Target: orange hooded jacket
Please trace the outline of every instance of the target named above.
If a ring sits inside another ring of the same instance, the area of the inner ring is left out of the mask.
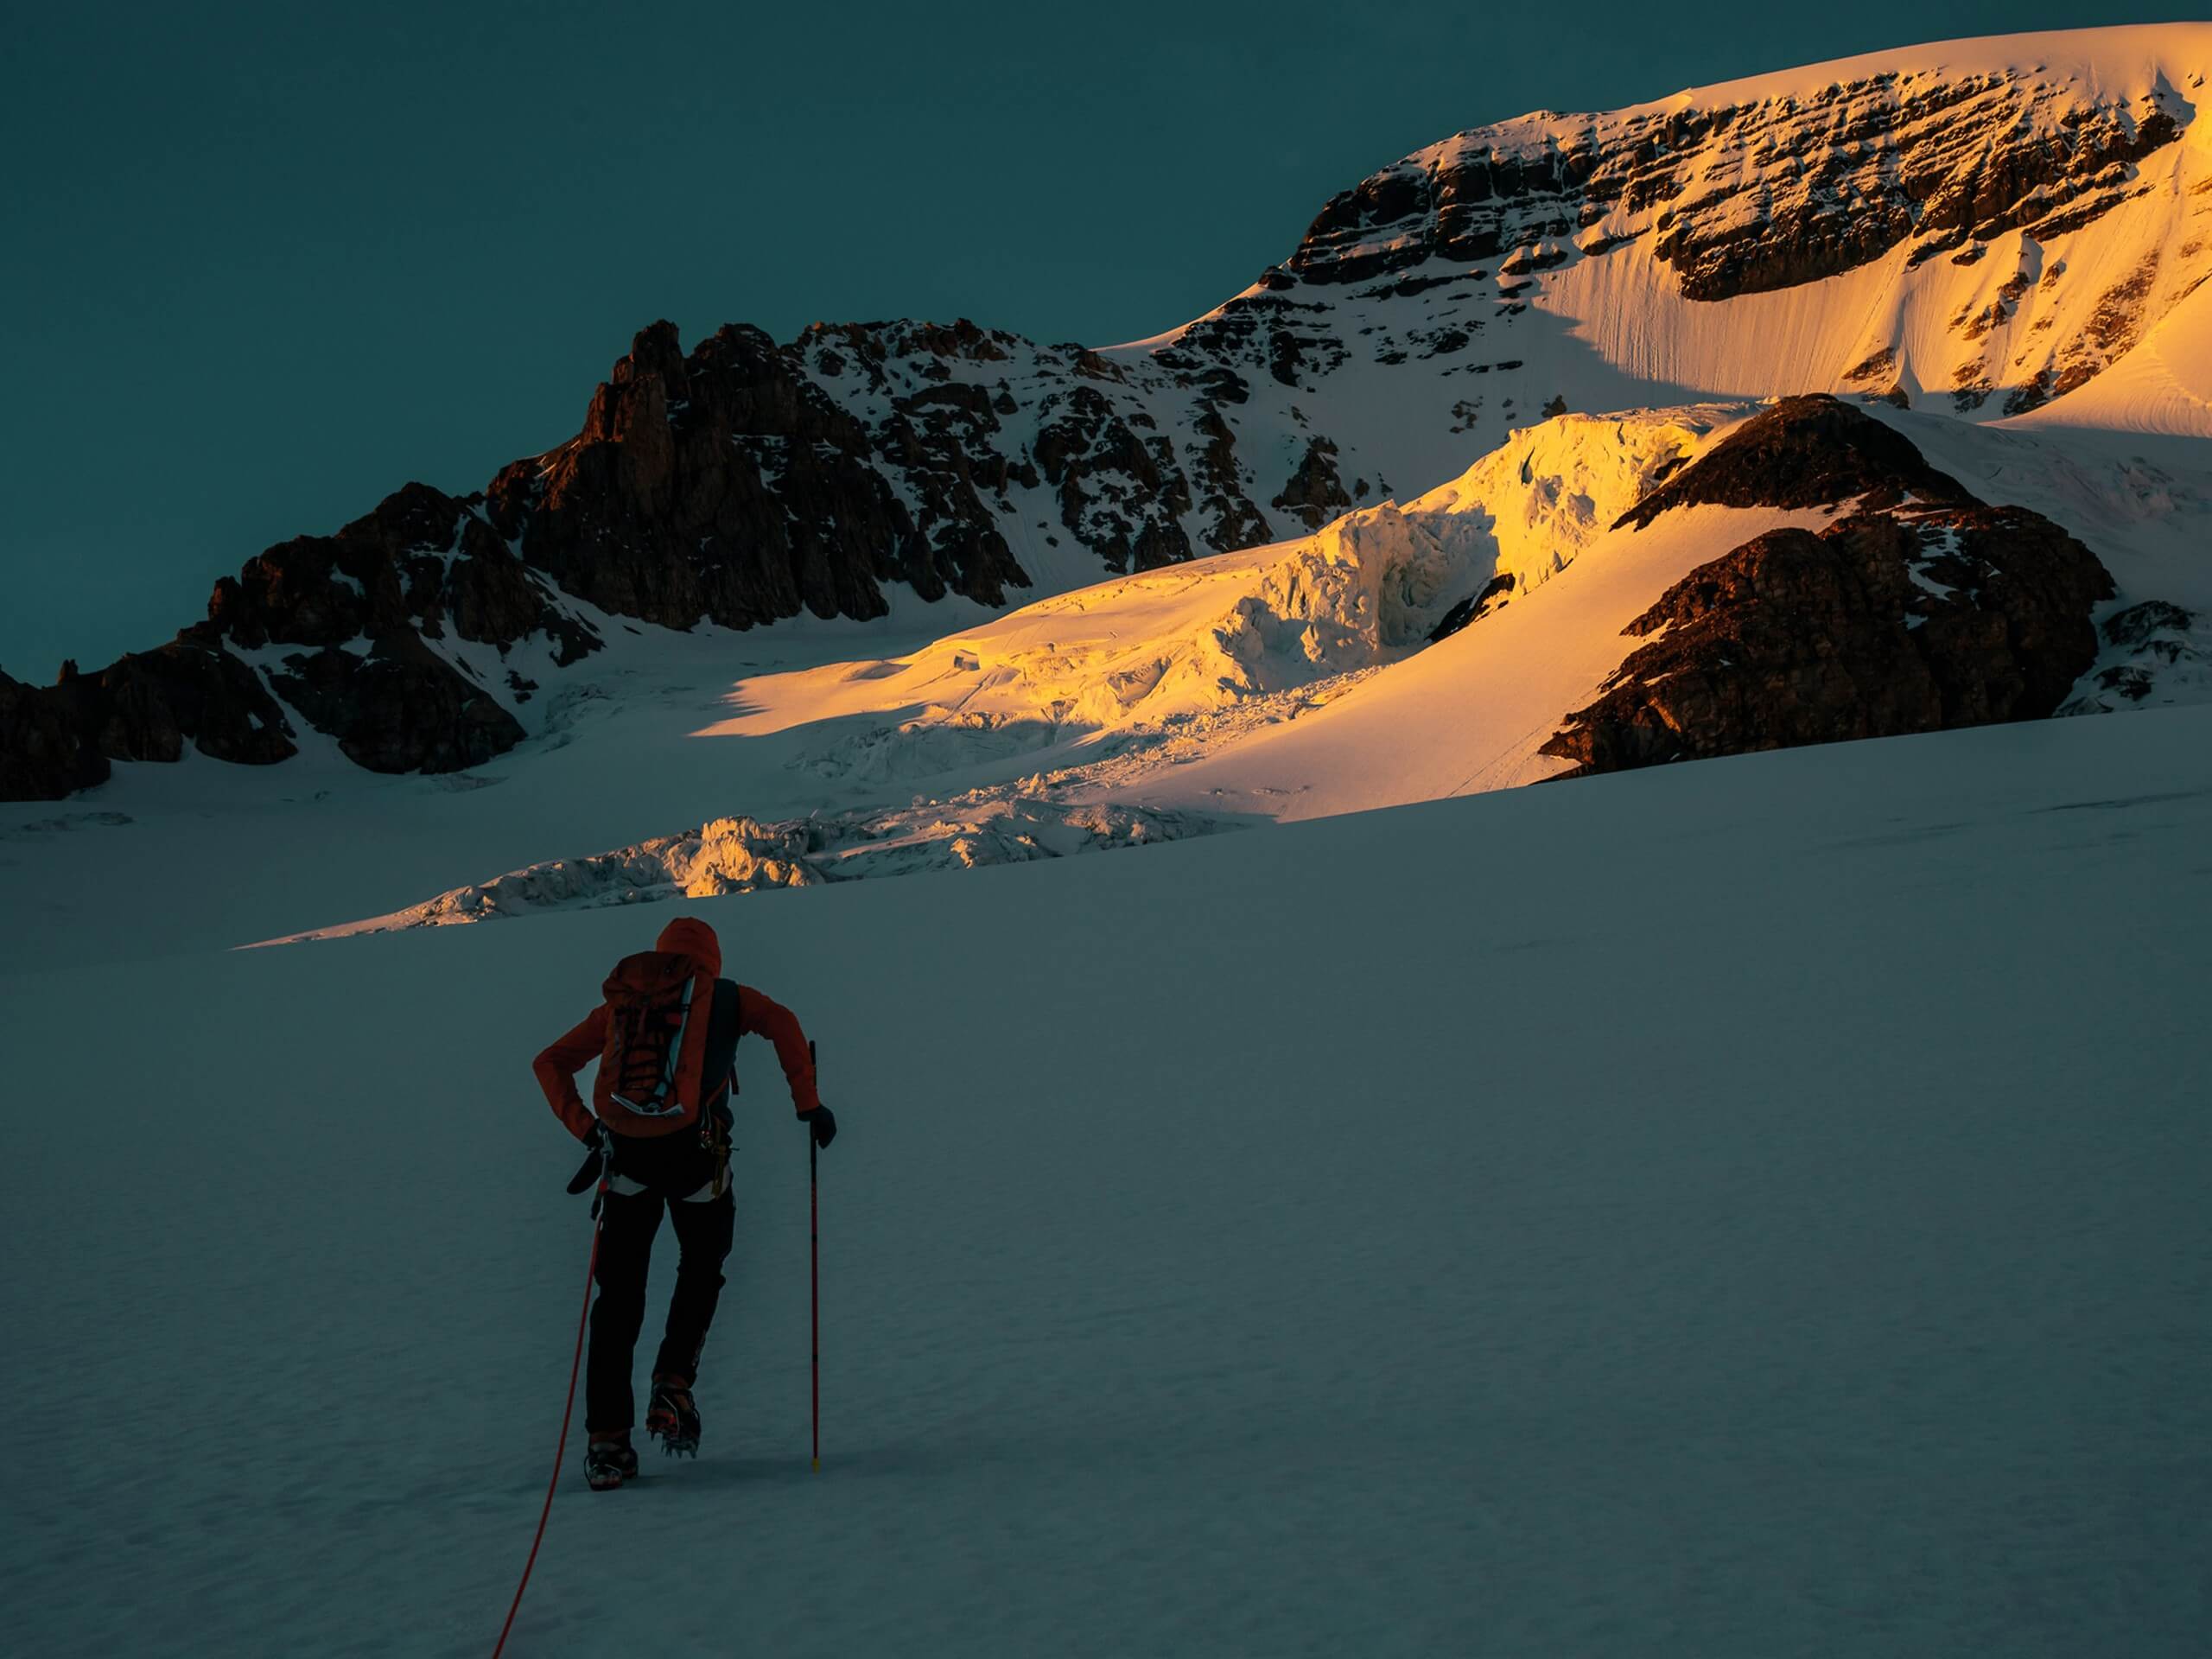
[[[602,1004],[536,1057],[532,1069],[554,1113],[579,1141],[588,1140],[595,1121],[574,1082],[575,1074],[601,1054],[607,1038],[607,1009]],[[763,1035],[774,1045],[798,1116],[806,1116],[819,1106],[812,1060],[804,1032],[793,1014],[760,991],[740,985],[738,990],[738,1035]],[[718,939],[709,925],[696,918],[679,918],[663,929],[656,943],[656,950],[688,957],[704,974],[719,979],[721,958]],[[623,1133],[650,1136],[668,1134],[688,1125],[679,1119],[653,1119],[613,1126]]]

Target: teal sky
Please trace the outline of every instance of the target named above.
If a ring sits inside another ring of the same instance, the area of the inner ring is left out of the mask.
[[[92,668],[200,617],[213,578],[289,535],[330,531],[411,478],[465,493],[505,462],[570,435],[594,385],[639,325],[666,315],[690,341],[723,321],[751,321],[785,338],[811,320],[963,315],[1046,340],[1105,343],[1156,332],[1211,308],[1288,250],[1326,197],[1380,166],[1459,129],[1537,108],[1607,108],[1714,80],[1918,41],[2108,22],[2096,5],[1866,1],[1851,6],[1544,4],[1511,10],[1427,3],[813,6],[539,4],[493,7],[386,2],[376,7],[67,5],[14,10],[0,54],[0,128],[10,180],[0,206],[0,359],[9,391],[1,448],[0,668],[42,682],[67,654]],[[2130,22],[2190,15],[2138,6]]]

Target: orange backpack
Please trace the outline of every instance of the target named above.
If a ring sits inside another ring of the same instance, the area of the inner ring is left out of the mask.
[[[671,1132],[698,1119],[707,1042],[715,981],[685,956],[654,951],[624,957],[603,984],[607,1030],[594,1088],[594,1109],[599,1118],[618,1130],[650,1135]]]

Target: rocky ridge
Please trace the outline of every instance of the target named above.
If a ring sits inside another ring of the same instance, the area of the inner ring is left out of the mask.
[[[0,796],[56,797],[103,780],[111,760],[173,759],[187,745],[238,763],[283,760],[311,728],[376,771],[454,770],[511,748],[533,731],[532,697],[547,677],[583,671],[612,617],[671,627],[759,626],[798,614],[880,616],[889,584],[997,606],[1098,579],[1301,534],[1349,511],[1437,484],[1543,414],[1630,403],[1627,372],[1557,338],[1603,270],[1644,271],[1678,302],[1722,308],[1888,261],[1897,293],[1942,296],[1942,346],[1835,337],[1830,363],[1776,361],[1759,391],[1820,385],[1903,399],[1936,349],[1939,395],[1973,419],[2027,410],[2094,379],[2212,270],[2212,238],[2140,229],[2146,194],[2189,202],[2194,78],[2162,68],[2120,78],[1999,50],[1994,41],[1964,62],[1775,78],[1603,116],[1532,116],[1465,133],[1385,169],[1328,203],[1290,257],[1214,312],[1155,340],[1102,350],[1041,344],[966,321],[817,324],[787,343],[734,325],[683,351],[672,324],[647,327],[593,395],[575,438],[512,464],[467,497],[411,484],[333,536],[298,537],[251,559],[173,644],[40,689],[0,677]],[[1665,373],[1740,393],[1745,368],[1718,364]],[[2081,255],[2118,225],[2133,239],[2118,261]],[[2197,49],[2179,25],[2166,57]]]
[[[2145,189],[2137,164],[2178,139],[2192,108],[2177,89],[2162,84],[2133,95],[2087,87],[2064,71],[2019,67],[1963,73],[1889,69],[1803,92],[1705,102],[1683,99],[1605,115],[1536,114],[1463,133],[1413,156],[1331,200],[1287,264],[1309,283],[1352,283],[1440,261],[1471,264],[1502,258],[1500,276],[1522,276],[1647,240],[1689,298],[1711,302],[1825,279],[1907,245],[1909,264],[1981,249],[2012,231],[2044,241],[2086,226]]]

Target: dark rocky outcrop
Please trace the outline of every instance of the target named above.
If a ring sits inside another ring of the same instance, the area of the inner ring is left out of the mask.
[[[1234,549],[1265,543],[1273,533],[1272,525],[1244,491],[1242,471],[1235,454],[1235,435],[1218,403],[1209,400],[1200,405],[1194,431],[1205,441],[1194,457],[1192,469],[1201,493],[1199,505],[1209,519],[1208,544],[1214,549]]]
[[[1179,520],[1192,506],[1190,487],[1166,439],[1140,437],[1135,421],[1126,417],[1103,392],[1087,385],[1047,397],[1042,408],[1051,418],[1040,428],[1034,447],[1036,466],[1058,494],[1060,522],[1072,535],[1101,556],[1109,569],[1122,573],[1186,561],[1194,550]]]
[[[431,639],[443,639],[448,628],[461,640],[503,645],[543,631],[557,641],[560,659],[571,662],[596,645],[590,631],[560,607],[542,580],[528,571],[482,512],[482,497],[452,498],[421,484],[410,484],[330,537],[301,537],[269,550],[216,585],[206,626],[211,635],[251,652],[273,645],[320,647],[416,631]]]
[[[2076,695],[2059,709],[2060,714],[2099,714],[2155,700],[2173,701],[2183,696],[2199,702],[2212,685],[2212,639],[2202,632],[2205,617],[2168,601],[2151,599],[2126,606],[2105,619],[2098,630],[2103,644],[2097,667]]]
[[[73,702],[54,695],[54,689],[32,687],[0,672],[0,800],[55,799],[106,781],[111,766]]]
[[[159,649],[126,656],[92,675],[67,669],[54,688],[10,687],[11,715],[0,717],[0,798],[54,796],[105,781],[110,760],[175,761],[188,741],[207,756],[239,764],[271,765],[296,753],[295,718],[335,738],[345,753],[372,771],[448,771],[487,759],[519,741],[524,729],[501,698],[474,681],[474,669],[433,647],[453,640],[505,648],[542,635],[556,664],[573,662],[598,645],[589,626],[563,607],[543,578],[529,571],[486,518],[479,498],[456,499],[411,484],[332,536],[299,537],[270,549],[215,585],[206,619]]]
[[[34,689],[0,674],[0,799],[54,799],[106,781],[113,760],[173,762],[181,757],[187,741],[213,758],[248,764],[268,764],[296,753],[284,711],[245,664],[220,647],[205,625],[154,651],[130,655],[89,676],[67,663],[54,686]]]
[[[270,764],[296,753],[284,712],[251,670],[236,657],[220,649],[211,632],[203,626],[151,652],[124,656],[91,681],[80,678],[62,690],[96,689],[94,731],[102,753],[115,760],[173,762],[181,757],[186,741],[212,758],[243,764]]]
[[[1452,605],[1426,637],[1428,644],[1439,644],[1508,602],[1516,582],[1513,572],[1503,572],[1492,577],[1480,590]]]
[[[1332,306],[1324,300],[1300,299],[1273,290],[1237,296],[1186,329],[1179,341],[1155,355],[1154,361],[1175,372],[1204,380],[1224,372],[1248,367],[1263,371],[1277,383],[1295,388],[1325,376],[1350,359],[1348,345],[1332,327]],[[1287,273],[1277,272],[1284,286],[1294,282]],[[1230,401],[1244,401],[1241,391]]]
[[[444,772],[483,762],[513,747],[524,734],[519,721],[492,692],[434,653],[417,632],[402,628],[378,638],[365,655],[333,645],[308,655],[289,657],[270,679],[276,690],[317,728],[334,736],[347,757],[371,771]]]
[[[965,321],[944,328],[922,323],[817,327],[786,348],[754,327],[726,326],[684,356],[672,323],[657,322],[642,332],[593,397],[579,435],[550,454],[513,462],[492,482],[487,506],[493,521],[565,590],[611,612],[683,629],[704,619],[740,629],[799,613],[876,617],[887,608],[879,583],[896,579],[931,600],[953,591],[992,605],[1026,580],[982,497],[1004,490],[1014,468],[981,439],[1000,423],[991,395],[977,385],[942,384],[945,359],[1001,362],[1008,353],[1000,339]],[[874,432],[806,372],[810,359],[821,372],[890,406],[891,416]],[[915,505],[903,502],[892,480],[905,481]]]
[[[543,578],[526,569],[485,513],[481,498],[456,499],[418,484],[408,486],[329,537],[301,537],[271,549],[217,585],[200,636],[217,651],[226,643],[263,657],[266,684],[310,726],[334,737],[348,757],[374,772],[451,771],[486,760],[520,741],[524,728],[497,693],[477,683],[465,655],[433,649],[451,639],[504,650],[534,636],[543,636],[555,664],[572,663],[598,646],[591,628],[561,605]]]
[[[525,734],[517,712],[543,668],[569,665],[598,648],[598,631],[575,603],[680,630],[703,620],[741,629],[798,614],[880,616],[887,582],[999,606],[1028,581],[1005,537],[1017,492],[1050,490],[1061,526],[1107,570],[1141,569],[1192,557],[1192,473],[1205,480],[1204,514],[1222,548],[1270,539],[1278,531],[1249,497],[1234,431],[1218,411],[1249,395],[1238,370],[1201,350],[1185,367],[1147,370],[1213,419],[1179,443],[1162,430],[1122,365],[1081,346],[1044,347],[966,322],[818,325],[786,346],[749,327],[723,327],[685,354],[671,324],[647,327],[592,396],[575,438],[502,469],[482,495],[458,497],[412,483],[333,535],[298,537],[270,549],[217,584],[205,620],[187,635],[232,691],[251,683],[282,730],[284,709],[376,771],[451,770],[505,751]],[[130,658],[74,692],[14,688],[0,735],[7,789],[52,792],[99,781],[106,758],[162,757],[185,738],[232,760],[280,760],[290,747],[239,737],[197,712],[209,702],[193,677],[150,673]],[[1265,310],[1222,322],[1224,341],[1280,364],[1301,359],[1312,339],[1256,330]],[[532,640],[528,674],[505,664],[511,652]],[[1009,435],[1007,418],[1027,415],[1033,440]]]
[[[1929,467],[1910,440],[1866,413],[1827,394],[1785,397],[1737,428],[1708,452],[1675,473],[1619,518],[1615,525],[1644,527],[1665,510],[1696,504],[1796,509],[1860,499],[1868,509],[1892,505],[1909,496],[1922,503],[1967,504],[1974,499],[1955,480]]]
[[[1273,506],[1291,515],[1309,529],[1318,528],[1351,508],[1353,503],[1344,489],[1337,467],[1338,445],[1323,435],[1310,439],[1301,461],[1282,490],[1272,501]]]
[[[1576,762],[1576,774],[1806,744],[1929,731],[2051,715],[2098,652],[2090,608],[2113,592],[2109,576],[2089,550],[2040,514],[1978,505],[1853,513],[1818,533],[1789,527],[1763,535],[1684,577],[1624,632],[1661,637],[1630,655],[1596,702],[1575,713],[1542,751]]]

